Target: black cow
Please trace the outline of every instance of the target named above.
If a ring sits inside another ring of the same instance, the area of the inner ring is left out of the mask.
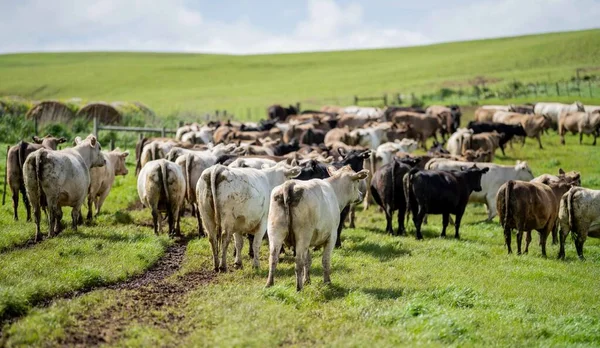
[[[246,124],[242,124],[240,127],[240,131],[267,131],[273,128],[274,127],[278,120],[276,119],[273,119],[269,120],[260,120],[258,124],[255,126],[247,126]]]
[[[460,171],[446,171],[426,170],[420,171],[413,167],[403,180],[405,195],[407,202],[407,214],[412,212],[415,226],[417,239],[423,239],[421,232],[421,225],[426,214],[443,214],[443,222],[442,237],[446,237],[446,229],[449,222],[450,214],[455,214],[455,238],[460,238],[459,231],[460,223],[471,193],[481,191],[481,178],[490,168],[478,168],[474,165],[469,168],[464,168]]]
[[[324,139],[326,134],[326,131],[318,129],[311,129],[309,128],[302,133],[300,137],[300,144],[303,145],[318,145],[324,143]]]
[[[451,111],[451,115],[452,119],[450,133],[455,133],[460,126],[460,125],[462,113],[460,107],[457,105],[449,105],[447,106]]]
[[[436,156],[440,154],[450,154],[449,151],[444,148],[446,142],[442,142],[440,143],[434,139],[433,146],[428,150],[427,155]]]
[[[343,157],[342,160],[328,165],[319,162],[315,160],[310,160],[303,165],[300,175],[294,178],[298,180],[323,179],[330,177],[326,167],[331,166],[338,168],[348,165],[356,172],[357,172],[363,169],[364,160],[370,157],[370,150],[353,150],[346,152],[341,148],[337,151]],[[337,231],[338,237],[336,241],[336,247],[341,247],[341,232],[343,227],[343,223],[350,212],[350,206],[346,206],[342,211],[340,215],[340,223]],[[350,228],[354,228],[354,217],[351,216]]]
[[[289,143],[281,143],[273,147],[273,152],[275,156],[283,156],[292,152],[297,151],[300,149],[298,141],[294,139]]]
[[[406,200],[404,196],[403,183],[402,179],[407,172],[421,161],[420,159],[407,157],[405,158],[394,158],[392,162],[383,166],[374,173],[373,176],[370,189],[374,200],[383,210],[386,216],[387,225],[385,231],[394,236],[392,225],[393,213],[398,209],[398,224],[397,235],[405,235],[404,219],[406,208]]]
[[[291,115],[297,115],[299,110],[295,107],[291,105],[289,107],[285,108],[280,105],[271,105],[267,110],[268,118],[271,120],[276,120],[281,122],[285,122],[286,118]]]
[[[491,122],[486,122],[470,121],[467,127],[473,130],[474,134],[489,132],[493,132],[495,131],[500,134],[505,134],[500,139],[499,145],[504,156],[505,154],[504,147],[508,141],[509,141],[515,136],[519,136],[526,137],[526,133],[524,129],[521,125],[514,125],[501,123]]]

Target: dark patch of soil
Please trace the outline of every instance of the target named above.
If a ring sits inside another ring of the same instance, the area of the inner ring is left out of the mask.
[[[65,338],[58,342],[62,345],[84,347],[109,343],[113,343],[120,339],[128,326],[137,323],[154,326],[177,335],[186,335],[192,327],[181,328],[176,324],[186,318],[182,309],[186,302],[186,294],[198,287],[211,281],[214,277],[214,272],[205,270],[170,278],[180,267],[183,260],[186,248],[186,243],[179,243],[169,248],[165,256],[152,269],[140,276],[129,281],[107,287],[116,290],[115,296],[115,303],[106,308],[96,311],[92,309],[88,312],[79,314],[76,318],[75,325],[65,328]]]

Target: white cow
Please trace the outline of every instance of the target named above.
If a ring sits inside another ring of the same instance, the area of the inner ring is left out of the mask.
[[[465,136],[469,136],[473,134],[473,130],[464,128],[460,128],[450,136],[447,142],[447,146],[446,147],[450,154],[457,156],[462,156],[462,151],[463,145],[465,138]]]
[[[267,286],[272,286],[274,282],[274,274],[283,243],[296,249],[296,288],[299,292],[305,283],[309,283],[311,262],[310,248],[324,248],[322,259],[324,278],[324,283],[330,283],[330,260],[332,251],[336,243],[340,212],[347,204],[356,203],[362,200],[362,194],[359,190],[359,185],[368,176],[368,170],[363,170],[355,174],[348,165],[337,170],[333,167],[328,168],[330,177],[326,179],[314,179],[306,181],[291,180],[273,189],[270,199],[270,209],[267,229],[269,240],[269,271]]]
[[[96,208],[96,215],[99,214],[100,210],[114,183],[116,174],[124,176],[128,174],[128,170],[126,167],[125,160],[129,153],[128,151],[122,152],[117,149],[109,152],[105,151],[102,154],[106,162],[105,166],[92,168],[90,170],[90,181],[91,179],[88,198],[88,212],[87,219],[92,221],[92,202]]]
[[[600,111],[600,105],[584,105],[584,108],[585,112],[596,112]]]
[[[393,142],[389,142],[379,145],[376,150],[373,157],[375,165],[370,167],[370,168],[373,173],[378,169],[383,166],[391,162],[397,152],[411,153],[415,151],[418,146],[418,142],[413,139],[408,139],[406,138],[401,140],[396,140]]]
[[[184,142],[195,144],[208,144],[213,142],[213,134],[216,128],[204,126],[197,130],[188,132],[183,135],[181,139]]]
[[[166,154],[173,148],[179,144],[176,140],[155,140],[144,146],[140,158],[140,168],[146,166],[144,165],[150,161],[165,158]]]
[[[379,108],[373,107],[348,106],[343,109],[343,113],[348,114],[354,114],[361,117],[368,117],[372,118],[374,117],[381,119],[384,115],[383,111]]]
[[[565,255],[564,247],[566,238],[571,231],[579,258],[583,260],[583,245],[588,236],[591,237],[600,238],[600,190],[594,190],[578,187],[574,187],[561,197],[558,217],[560,230],[560,249],[558,257],[564,259]]]
[[[181,141],[183,137],[183,135],[192,132],[200,130],[201,125],[195,122],[194,123],[180,127],[177,129],[175,139]]]
[[[554,103],[547,103],[543,102],[535,104],[534,109],[534,114],[539,115],[545,115],[550,117],[552,124],[553,128],[557,128],[560,116],[563,113],[569,112],[584,111],[584,106],[581,102],[577,101],[572,104]]]
[[[72,228],[76,230],[80,215],[81,207],[87,197],[90,184],[90,168],[105,165],[105,160],[101,153],[101,147],[95,136],[90,135],[83,141],[78,136],[75,140],[76,147],[56,151],[43,148],[36,151],[27,157],[24,164],[24,182],[28,196],[33,208],[36,226],[36,242],[41,239],[40,227],[41,213],[42,208],[47,209],[49,221],[49,236],[52,237],[60,231],[60,223],[62,216],[62,206],[72,206]]]
[[[284,183],[286,179],[298,176],[301,171],[300,167],[292,167],[282,162],[273,167],[260,169],[248,168],[231,168],[221,165],[216,165],[204,171],[196,187],[197,202],[204,227],[207,232],[212,249],[215,271],[225,272],[227,268],[226,256],[229,243],[233,234],[236,249],[235,262],[236,267],[242,268],[241,251],[243,244],[243,235],[250,234],[255,236],[252,247],[254,255],[252,267],[259,268],[259,248],[267,228],[267,220],[269,209],[269,197],[273,188]],[[221,257],[219,262],[219,253]]]
[[[426,169],[431,170],[461,170],[462,167],[469,167],[476,165],[480,168],[490,168],[487,174],[482,176],[481,183],[482,190],[479,192],[472,192],[469,198],[470,202],[482,203],[486,204],[488,215],[487,221],[491,221],[497,214],[496,203],[496,195],[501,185],[511,180],[529,181],[534,177],[526,161],[517,161],[515,166],[500,165],[491,163],[479,163],[454,161],[441,158],[435,158],[427,162]]]
[[[278,162],[268,158],[243,157],[239,157],[227,166],[233,168],[248,168],[261,169],[267,167],[271,167],[275,166]]]
[[[182,207],[185,195],[185,180],[180,167],[176,164],[165,159],[159,159],[148,162],[141,170],[138,177],[137,186],[138,193],[140,200],[144,206],[150,208],[153,220],[153,225],[156,236],[162,228],[161,224],[162,220],[161,212],[166,212],[169,228],[169,235],[180,235],[180,211]]]

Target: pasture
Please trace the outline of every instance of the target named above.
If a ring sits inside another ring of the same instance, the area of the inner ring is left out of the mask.
[[[409,237],[394,237],[384,234],[385,218],[375,207],[358,214],[357,228],[343,230],[343,248],[333,252],[331,287],[322,284],[321,252],[315,252],[313,282],[298,294],[295,289],[293,258],[288,254],[278,266],[275,287],[264,289],[267,272],[267,246],[262,244],[260,271],[252,270],[244,249],[245,268],[224,274],[213,274],[208,240],[194,237],[194,219],[184,218],[182,229],[190,241],[174,242],[163,235],[154,237],[149,210],[137,210],[134,171],[130,162],[130,175],[118,178],[101,215],[91,226],[82,226],[77,233],[68,228],[57,237],[34,244],[29,243],[35,232],[34,223],[13,222],[10,204],[1,207],[0,314],[3,323],[2,343],[7,345],[106,344],[113,346],[184,345],[214,346],[235,345],[333,345],[338,346],[376,344],[381,346],[426,344],[435,346],[456,345],[466,346],[499,345],[531,346],[570,345],[596,346],[600,340],[600,301],[591,294],[600,276],[600,243],[592,238],[585,244],[586,262],[579,261],[569,237],[566,262],[556,260],[557,246],[549,246],[549,259],[541,258],[537,232],[529,255],[507,255],[497,218],[491,223],[482,223],[486,215],[483,205],[468,205],[460,240],[438,238],[442,226],[439,216],[432,217],[424,230],[425,241],[415,241],[412,222],[408,225]],[[595,160],[597,149],[589,145],[592,139],[584,139],[584,145],[576,145],[575,137],[568,137],[566,146],[560,146],[557,134],[542,137],[546,150],[539,150],[530,139],[523,149],[518,145],[504,157],[499,155],[496,162],[510,164],[517,159],[528,160],[535,174],[558,172],[558,167],[581,170],[583,187],[600,188],[600,174]],[[161,258],[156,269],[140,280],[128,283],[124,280],[143,273]]]
[[[240,56],[195,54],[121,53],[61,53],[0,55],[0,95],[17,95],[34,100],[82,98],[87,101],[143,101],[161,116],[192,115],[226,109],[243,120],[249,107],[254,117],[272,103],[293,103],[303,101],[304,108],[315,107],[325,98],[340,97],[342,104],[349,104],[353,95],[362,96],[401,93],[431,93],[443,88],[471,90],[470,81],[478,77],[488,79],[488,85],[506,85],[516,79],[524,83],[539,81],[553,82],[572,78],[577,68],[592,69],[581,74],[597,74],[600,52],[600,30],[591,30],[442,44],[418,47],[370,50],[289,54]],[[588,95],[583,95],[582,102],[592,103]],[[567,101],[574,98],[558,97],[557,101]]]

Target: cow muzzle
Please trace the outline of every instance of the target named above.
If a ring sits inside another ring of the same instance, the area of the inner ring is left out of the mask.
[[[359,191],[358,198],[352,203],[356,204],[361,203],[364,199],[364,195],[363,193]]]

